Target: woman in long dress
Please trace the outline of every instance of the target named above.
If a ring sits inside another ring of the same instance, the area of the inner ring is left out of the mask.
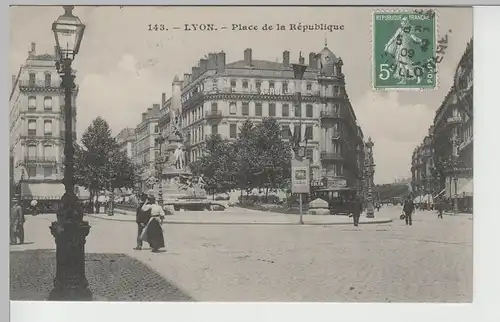
[[[165,243],[163,233],[162,222],[165,215],[164,211],[161,206],[156,203],[155,197],[149,196],[147,201],[142,207],[141,211],[151,211],[151,216],[143,231],[141,239],[149,243],[151,247],[153,252],[158,252],[160,248],[165,247]]]

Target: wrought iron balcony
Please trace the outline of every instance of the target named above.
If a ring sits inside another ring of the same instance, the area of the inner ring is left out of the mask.
[[[36,163],[55,163],[57,162],[57,158],[54,156],[25,156],[24,158],[24,162],[25,164]]]
[[[322,151],[320,155],[322,160],[343,160],[343,157],[341,153],[335,152],[330,152]]]
[[[19,80],[19,84],[18,82],[20,88],[60,88],[60,83],[62,83],[58,80],[44,81],[46,80],[37,80],[33,81],[27,80]]]
[[[447,119],[447,123],[450,124],[458,124],[462,123],[462,118],[459,116],[452,116],[454,117],[450,117]]]
[[[221,119],[222,119],[222,111],[218,110],[213,110],[211,111],[207,111],[205,114],[205,118],[208,120],[212,120],[217,121]]]
[[[321,120],[335,119],[339,119],[340,118],[340,114],[338,112],[330,111],[321,111],[320,116]]]

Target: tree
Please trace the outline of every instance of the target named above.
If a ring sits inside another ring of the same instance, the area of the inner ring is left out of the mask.
[[[260,172],[258,183],[258,187],[266,189],[266,197],[270,191],[275,191],[286,185],[286,181],[291,175],[291,145],[287,142],[283,141],[281,134],[281,127],[275,118],[264,118],[261,123],[254,127],[257,145],[255,148],[259,153],[258,167]]]
[[[132,188],[136,177],[135,168],[131,161],[127,157],[125,153],[120,151],[117,142],[111,135],[111,131],[107,122],[100,117],[97,117],[86,130],[82,136],[82,146],[75,144],[75,178],[77,184],[86,188],[90,191],[91,197],[95,196],[100,190],[108,190],[112,192],[116,188]]]
[[[214,133],[207,141],[202,156],[198,159],[190,164],[190,168],[195,175],[203,175],[206,185],[205,189],[211,194],[214,195],[217,193],[226,193],[233,189],[235,185],[234,177],[235,169],[235,162],[233,145],[228,139],[222,139],[220,135]]]

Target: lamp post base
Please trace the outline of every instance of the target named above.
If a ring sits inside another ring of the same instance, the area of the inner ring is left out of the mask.
[[[55,301],[92,301],[92,293],[88,287],[88,282],[85,276],[85,252],[84,250],[85,240],[90,230],[90,226],[87,221],[77,220],[76,221],[56,222],[51,223],[50,230],[56,241],[56,276],[54,280],[54,289],[49,293],[48,300]]]
[[[369,202],[367,206],[367,211],[366,218],[375,218],[374,213],[374,207],[372,202]]]

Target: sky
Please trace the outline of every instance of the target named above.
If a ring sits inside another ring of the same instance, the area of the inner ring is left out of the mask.
[[[135,127],[140,121],[141,113],[153,104],[161,102],[161,95],[164,91],[170,98],[172,78],[190,72],[200,59],[210,52],[225,51],[227,63],[243,59],[243,51],[251,47],[253,59],[281,61],[283,50],[289,50],[292,62],[297,60],[300,50],[307,61],[309,52],[322,51],[326,39],[329,47],[337,57],[343,57],[346,89],[357,118],[366,138],[371,137],[374,143],[374,155],[376,166],[375,183],[387,183],[410,176],[411,153],[427,134],[435,114],[452,84],[456,66],[473,34],[472,8],[441,8],[437,10],[437,37],[448,33],[448,47],[439,68],[437,89],[425,91],[373,91],[372,86],[372,28],[371,21],[373,10],[389,11],[397,8],[339,7],[125,7],[76,6],[73,12],[86,26],[80,50],[73,66],[77,71],[76,81],[80,88],[77,104],[78,113],[77,132],[79,137],[95,117],[100,116],[107,120],[115,135],[125,127]],[[55,43],[50,24],[64,11],[61,7],[26,7],[11,7],[9,62],[11,74],[15,74],[27,57],[31,42],[36,42],[37,54],[52,53]],[[245,25],[308,24],[321,23],[344,26],[344,30],[330,31],[222,31],[195,31],[171,30],[174,25],[212,23],[217,26],[238,24]],[[164,24],[168,31],[149,31],[149,24]]]

